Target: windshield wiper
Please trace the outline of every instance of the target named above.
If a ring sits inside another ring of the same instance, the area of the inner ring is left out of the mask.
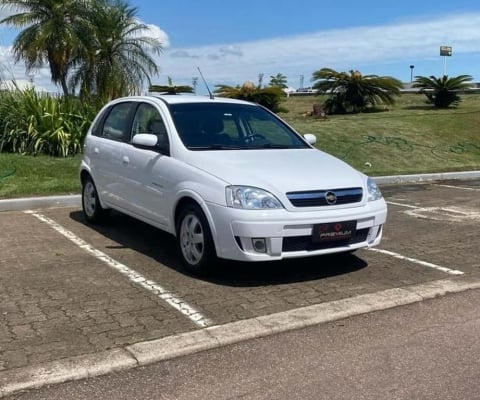
[[[248,148],[253,149],[287,149],[294,148],[290,145],[275,144],[269,143],[263,143],[265,144],[261,144],[253,146],[249,146]]]
[[[228,145],[214,144],[210,144],[212,145],[200,146],[186,146],[191,150],[234,150],[243,149],[243,147]]]

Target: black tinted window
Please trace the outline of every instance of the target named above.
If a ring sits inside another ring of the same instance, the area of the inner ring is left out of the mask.
[[[135,134],[142,133],[148,133],[157,135],[166,134],[166,128],[164,124],[163,120],[157,109],[153,106],[147,103],[143,103],[138,106],[133,122],[132,129],[132,138]]]
[[[180,136],[185,146],[190,149],[195,150],[222,149],[250,149],[287,148],[305,148],[309,147],[297,134],[278,118],[271,113],[258,106],[227,103],[192,103],[188,104],[171,104],[172,116]]]
[[[120,103],[115,105],[111,108],[103,122],[103,126],[99,133],[99,136],[109,139],[119,141],[124,141],[128,136],[130,130],[129,127],[130,117],[131,113],[134,103],[126,102],[124,103]]]

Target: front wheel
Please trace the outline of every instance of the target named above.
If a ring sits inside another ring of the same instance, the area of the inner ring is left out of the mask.
[[[184,266],[190,272],[197,275],[204,275],[213,269],[216,259],[216,257],[213,240],[208,222],[203,212],[199,206],[195,204],[190,204],[182,209],[177,221],[177,239]]]
[[[88,177],[83,180],[82,186],[82,205],[83,213],[87,221],[91,223],[96,223],[101,222],[104,218],[107,212],[108,211],[102,208],[98,197],[98,193],[92,179]]]

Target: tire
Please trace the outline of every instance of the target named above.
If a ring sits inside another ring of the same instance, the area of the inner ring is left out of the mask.
[[[183,264],[186,270],[195,275],[204,276],[211,272],[215,266],[217,260],[211,231],[207,220],[203,212],[199,206],[195,204],[189,204],[182,209],[177,220],[176,228],[177,232],[177,240]]]
[[[82,185],[82,208],[84,216],[87,221],[91,223],[98,223],[105,219],[108,210],[103,209],[100,203],[97,190],[93,181],[90,176],[83,180]]]

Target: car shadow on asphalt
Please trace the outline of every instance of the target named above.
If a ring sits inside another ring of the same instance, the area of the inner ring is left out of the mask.
[[[251,287],[284,284],[317,280],[352,273],[368,266],[366,261],[352,253],[341,253],[337,254],[276,261],[250,263],[227,260],[219,260],[217,265],[208,276],[194,277],[208,282],[224,286],[241,287]],[[192,276],[183,269],[175,238],[171,235],[140,221],[118,212],[113,211],[104,223],[94,225],[87,223],[80,211],[70,212],[71,219],[86,226],[118,244],[113,246],[106,246],[106,250],[126,248],[136,251],[185,276]]]
[[[214,272],[208,279],[208,281],[225,286],[240,287],[252,287],[285,284],[318,280],[330,278],[336,276],[348,274],[363,269],[369,265],[364,260],[353,254],[341,253],[339,254],[309,257],[305,258],[293,259],[256,263],[237,262],[220,260],[219,265]]]

